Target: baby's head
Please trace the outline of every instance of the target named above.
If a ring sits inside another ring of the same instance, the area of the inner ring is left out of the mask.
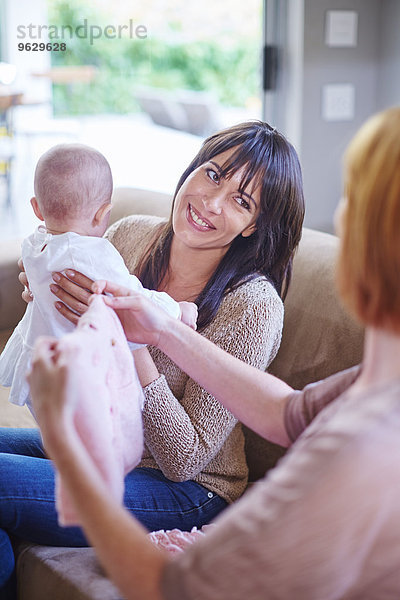
[[[51,148],[40,158],[36,167],[34,182],[35,197],[31,201],[35,213],[38,218],[44,221],[48,229],[57,233],[72,231],[85,235],[102,236],[107,228],[111,206],[111,198],[113,182],[110,166],[104,156],[93,148],[80,144],[61,144]]]

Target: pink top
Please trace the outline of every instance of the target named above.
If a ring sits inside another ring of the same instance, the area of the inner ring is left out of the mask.
[[[360,371],[357,367],[305,388],[302,392],[294,392],[287,405],[285,422],[289,436],[296,441],[277,467],[217,519],[217,525],[176,558],[164,571],[163,590],[167,599],[226,600],[245,599],[304,600],[383,600],[400,599],[400,379],[357,395],[345,393]]]
[[[132,354],[129,348],[120,322],[114,311],[105,305],[102,295],[93,299],[87,312],[80,318],[76,329],[56,342],[58,349],[69,353],[68,360],[71,367],[71,385],[68,399],[77,431],[113,496],[122,502],[124,489],[124,476],[139,463],[143,450],[143,436],[141,416],[141,409],[143,405],[143,393],[135,368]],[[72,502],[62,483],[62,479],[56,477],[56,504],[61,525],[79,525]]]

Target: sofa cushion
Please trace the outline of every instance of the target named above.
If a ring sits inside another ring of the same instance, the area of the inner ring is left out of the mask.
[[[36,427],[36,423],[33,418],[29,410],[26,406],[21,407],[8,403],[9,389],[2,386],[0,386],[0,427]],[[13,330],[6,330],[0,331],[0,353],[5,345],[8,338],[11,334]]]
[[[338,297],[335,284],[335,267],[338,248],[338,238],[328,234],[304,228],[299,249],[294,261],[293,277],[285,303],[285,315],[282,342],[277,356],[271,365],[269,371],[282,379],[296,389],[301,389],[309,383],[323,378],[356,364],[361,360],[363,344],[363,330],[347,312]]]
[[[91,548],[69,548],[47,547],[24,543],[20,543],[17,548],[18,559],[17,564],[18,600],[121,600],[121,595],[117,589],[106,576],[99,563],[94,552]]]
[[[32,428],[37,426],[33,417],[29,410],[26,406],[19,406],[12,404],[8,401],[9,392],[9,388],[0,387],[0,413],[1,417],[0,422],[0,427],[9,427],[22,428],[20,427]]]

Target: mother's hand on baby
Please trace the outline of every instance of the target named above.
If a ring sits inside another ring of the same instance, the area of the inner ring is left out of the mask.
[[[80,316],[87,310],[90,298],[93,292],[91,290],[94,281],[76,270],[67,269],[64,273],[57,272],[53,273],[53,279],[55,283],[50,285],[51,292],[60,300],[54,304],[58,311],[66,318],[74,324],[78,322]]]

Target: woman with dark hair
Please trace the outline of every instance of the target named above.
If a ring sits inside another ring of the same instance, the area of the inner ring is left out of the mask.
[[[197,155],[182,175],[177,185],[174,202],[182,187],[194,171],[209,162],[218,168],[212,176],[215,182],[220,179],[229,179],[231,175],[243,169],[238,191],[243,192],[246,188],[259,189],[260,203],[255,224],[249,235],[239,235],[234,238],[210,279],[202,290],[196,301],[199,307],[200,318],[198,324],[200,330],[213,318],[226,291],[241,285],[255,276],[264,275],[284,299],[291,277],[293,253],[299,241],[304,210],[302,194],[302,179],[297,154],[284,137],[265,123],[250,122],[234,126],[207,139]],[[141,263],[140,274],[144,282],[152,288],[158,287],[168,268],[171,245],[174,233],[174,210],[157,245],[152,249],[151,256]],[[218,165],[211,160],[218,155],[224,156],[224,164]]]
[[[265,123],[254,121],[229,128],[208,138],[179,181],[174,199],[171,217],[167,223],[157,218],[132,216],[113,225],[107,235],[122,255],[130,271],[138,275],[144,285],[167,293],[178,301],[195,301],[199,309],[198,328],[201,334],[231,354],[261,370],[268,366],[279,348],[283,319],[283,298],[290,280],[293,253],[300,239],[304,212],[301,170],[295,150],[282,135]],[[242,494],[247,484],[247,468],[244,451],[244,439],[240,423],[214,396],[188,376],[165,354],[153,346],[135,351],[135,363],[145,396],[143,415],[145,450],[141,463],[125,479],[125,505],[148,530],[201,527]],[[79,528],[58,528],[54,504],[53,467],[45,457],[38,431],[0,430],[0,534],[6,541],[0,548],[0,562],[12,570],[12,556],[8,539],[9,533],[43,544],[80,546],[88,544]],[[67,277],[60,273],[53,275],[56,283],[52,288],[59,301],[56,305],[61,313],[75,323],[88,304],[92,282],[77,272],[66,271]]]
[[[296,391],[272,375],[258,370],[227,354],[191,329],[166,317],[143,296],[108,282],[96,282],[92,289],[98,293],[109,292],[106,302],[118,312],[128,339],[149,343],[166,352],[183,369],[207,388],[243,422],[266,438],[290,448],[285,458],[242,498],[224,513],[204,536],[175,558],[153,545],[142,526],[108,496],[64,408],[74,374],[53,351],[47,340],[37,347],[35,365],[30,378],[31,390],[46,446],[58,466],[79,509],[83,527],[107,571],[127,599],[214,600],[270,599],[323,600],[397,600],[400,596],[399,546],[400,532],[400,254],[399,233],[400,211],[400,106],[372,117],[357,133],[346,154],[345,195],[337,220],[341,241],[338,268],[339,289],[344,302],[366,329],[362,364]]]

